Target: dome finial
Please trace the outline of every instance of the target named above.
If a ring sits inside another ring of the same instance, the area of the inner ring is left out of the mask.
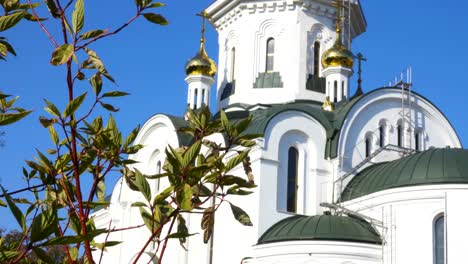
[[[337,36],[336,40],[334,44],[330,49],[326,50],[322,56],[322,64],[323,68],[327,68],[331,66],[339,66],[348,68],[352,68],[354,63],[354,56],[345,46],[342,42],[342,23],[343,19],[342,12],[342,8],[344,8],[343,0],[337,0],[336,3],[337,13],[336,32]]]
[[[202,26],[199,52],[187,63],[185,69],[187,75],[206,75],[212,77],[215,75],[217,70],[216,65],[212,59],[207,55],[205,48],[205,41],[206,21],[209,17],[204,9],[202,12],[196,15],[202,17]]]

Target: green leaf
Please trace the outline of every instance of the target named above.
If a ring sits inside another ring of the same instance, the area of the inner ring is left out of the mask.
[[[52,103],[49,101],[45,99],[46,100],[44,100],[47,105],[48,106],[43,109],[48,112],[48,113],[57,117],[59,117],[61,116],[60,112],[56,106]]]
[[[105,97],[120,97],[129,95],[129,93],[118,91],[112,91],[110,92],[105,93],[101,96],[104,98]]]
[[[51,64],[56,66],[61,65],[68,62],[70,60],[74,53],[74,49],[73,45],[69,44],[63,44],[55,49],[53,53],[52,52],[52,57],[50,62]]]
[[[114,83],[115,83],[115,81],[109,74],[102,61],[98,56],[96,52],[87,48],[85,48],[85,50],[87,53],[88,54],[90,63],[103,75],[109,80]]]
[[[61,237],[55,237],[49,240],[43,244],[44,246],[61,245],[67,245],[76,244],[81,242],[85,239],[79,236],[63,236]]]
[[[84,0],[77,0],[75,4],[75,8],[72,14],[72,21],[73,29],[75,33],[79,33],[82,29],[84,25]]]
[[[102,102],[100,102],[100,105],[107,110],[111,112],[117,112],[121,109],[118,108],[115,108],[113,105],[104,103]]]
[[[0,200],[0,206],[3,207],[7,207],[6,203],[2,200]]]
[[[147,8],[153,8],[164,7],[165,5],[165,4],[160,2],[156,2],[154,3],[153,3],[147,6]]]
[[[135,202],[130,206],[135,207],[147,207],[147,204],[143,202]]]
[[[59,138],[57,133],[54,127],[53,126],[49,126],[49,134],[51,139],[55,145],[58,145],[59,141]]]
[[[70,115],[74,114],[76,110],[80,107],[84,100],[87,94],[88,93],[83,93],[85,94],[80,95],[70,102],[68,104],[63,114],[63,115],[65,118],[70,116]]]
[[[228,171],[229,171],[238,165],[248,156],[249,152],[248,149],[247,151],[243,151],[237,155],[230,159],[228,161],[225,166],[226,173]]]
[[[183,159],[184,159],[184,161],[183,166],[185,167],[193,163],[200,152],[201,148],[201,140],[198,140],[190,146],[190,148],[185,151]]]
[[[153,13],[144,13],[143,16],[149,21],[156,24],[163,25],[168,25],[168,22],[162,15]]]
[[[139,207],[140,211],[140,214],[142,218],[144,223],[149,230],[153,233],[157,230],[158,223],[153,219],[151,215],[145,208],[141,207]]]
[[[246,226],[252,226],[252,224],[250,218],[246,212],[242,209],[236,206],[231,203],[229,203],[231,207],[231,209],[235,219],[239,221],[242,224]]]
[[[102,81],[101,73],[99,72],[96,73],[96,74],[91,77],[90,82],[93,88],[95,94],[97,97],[100,93],[102,89],[103,82]]]
[[[4,45],[6,47],[7,51],[14,55],[15,57],[16,55],[16,53],[12,46],[6,41],[4,40],[0,40],[0,43]]]
[[[54,18],[60,18],[60,12],[59,12],[54,0],[46,0],[46,3],[50,13]]]
[[[4,31],[16,25],[26,14],[26,12],[22,11],[14,13],[7,15],[1,16],[0,19],[0,32],[3,31]]]
[[[16,205],[14,201],[12,200],[10,196],[2,186],[1,189],[2,189],[4,198],[5,198],[9,208],[15,218],[22,229],[24,231],[26,231],[26,222],[25,217],[21,211]]]
[[[38,247],[34,247],[36,248],[33,248],[33,251],[38,258],[46,263],[54,263],[54,260],[49,256],[47,252],[46,252],[42,249]]]
[[[33,219],[31,227],[31,232],[30,239],[32,243],[45,239],[49,236],[56,231],[57,227],[58,219],[55,211],[51,209],[44,211]]]
[[[0,126],[3,126],[11,124],[16,122],[22,119],[32,112],[33,111],[21,111],[23,112],[16,113],[4,114],[0,114]]]
[[[106,188],[105,183],[103,178],[102,180],[98,180],[100,181],[98,182],[96,192],[98,200],[102,202],[103,201],[105,201],[105,196]]]
[[[11,260],[17,257],[22,252],[18,251],[5,251],[1,250],[0,253],[0,262],[2,263],[6,263],[9,261],[7,260]]]
[[[153,201],[153,206],[155,206],[159,204],[162,204],[172,193],[174,189],[174,187],[173,186],[169,186],[164,190],[156,195],[156,196]]]
[[[148,202],[150,202],[151,198],[151,191],[150,186],[147,180],[143,174],[140,171],[136,170],[135,173],[135,184],[139,190],[143,195]]]
[[[82,34],[79,38],[83,40],[84,40],[97,37],[105,33],[107,31],[101,30],[91,30]]]
[[[178,203],[178,204],[182,210],[189,211],[193,209],[192,202],[191,200],[193,196],[193,193],[191,188],[189,184],[184,184],[182,188],[177,192],[176,199]]]

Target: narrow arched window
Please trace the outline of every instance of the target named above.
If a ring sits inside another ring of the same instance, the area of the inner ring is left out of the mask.
[[[201,105],[202,107],[205,103],[205,89],[202,89],[201,100]]]
[[[345,95],[345,83],[346,82],[342,81],[342,94],[341,98],[344,99]]]
[[[379,145],[380,147],[384,147],[385,143],[385,129],[384,125],[380,125],[379,128]]]
[[[372,141],[370,137],[366,137],[365,142],[365,157],[367,158],[371,155],[372,147]]]
[[[421,149],[421,133],[418,131],[417,130],[414,134],[415,148],[416,151],[420,151]]]
[[[318,77],[319,76],[320,66],[320,42],[318,41],[317,40],[314,44],[314,63],[313,74]]]
[[[234,46],[231,50],[231,65],[230,69],[231,71],[230,80],[233,81],[235,80],[235,63],[236,57],[235,59],[236,53],[235,47]]]
[[[444,215],[440,215],[435,218],[434,222],[433,231],[433,244],[434,260],[434,264],[445,264],[445,230],[444,232],[445,226],[445,219]]]
[[[198,95],[198,89],[195,89],[194,94],[194,107],[195,111],[197,109]]]
[[[270,38],[267,40],[266,51],[266,72],[272,72],[274,69],[274,60],[275,46],[275,42],[274,38]]]
[[[334,81],[334,102],[337,102],[338,85],[338,82],[336,81]]]
[[[298,150],[294,147],[290,147],[288,153],[288,167],[287,190],[287,211],[293,213],[297,212],[297,200],[298,178],[298,167],[299,155]]]
[[[401,124],[398,124],[397,127],[397,144],[399,147],[403,147],[403,128]]]

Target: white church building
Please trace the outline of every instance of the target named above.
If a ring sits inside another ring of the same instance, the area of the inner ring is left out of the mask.
[[[350,49],[352,40],[366,31],[367,23],[359,0],[351,0],[336,4],[329,0],[216,0],[205,11],[218,33],[219,51],[217,67],[204,50],[204,36],[198,54],[186,64],[187,104],[193,110],[209,104],[210,93],[216,78],[217,110],[223,109],[231,119],[253,116],[253,123],[248,132],[263,134],[251,152],[250,157],[257,187],[251,195],[234,198],[234,202],[250,215],[253,227],[242,226],[233,218],[229,206],[221,207],[216,214],[214,234],[209,243],[204,244],[200,235],[189,236],[184,250],[177,241],[169,243],[163,263],[178,264],[403,264],[455,264],[468,262],[468,211],[465,206],[468,199],[468,150],[464,150],[455,130],[441,111],[425,97],[412,91],[411,74],[395,84],[363,93],[361,87],[350,83],[351,76],[360,73],[361,56],[354,56]],[[160,173],[166,146],[179,147],[190,144],[190,138],[177,131],[186,124],[184,118],[157,113],[145,123],[135,142],[146,146],[130,158],[141,162],[134,167],[148,174]],[[139,209],[130,205],[142,198],[120,179],[113,190],[109,206],[93,214],[96,226],[121,228],[141,225]],[[103,252],[103,263],[131,263],[150,235],[145,226],[138,229],[113,233],[108,239],[124,242]],[[191,233],[200,233],[200,215],[189,215],[186,221]],[[147,263],[154,253],[154,246],[150,245],[140,263]],[[168,183],[151,180],[153,194]],[[237,168],[233,173],[243,175],[243,168]],[[225,138],[219,134],[216,138],[221,144]],[[96,251],[97,260],[102,252]]]

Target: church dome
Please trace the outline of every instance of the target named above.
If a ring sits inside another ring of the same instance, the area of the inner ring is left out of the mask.
[[[447,149],[432,149],[390,162],[375,164],[365,169],[356,175],[345,188],[341,197],[342,201],[346,201],[383,190],[401,187],[442,184],[468,184],[468,150],[462,149]]]
[[[297,215],[282,220],[271,227],[258,239],[258,244],[265,244],[269,243],[304,240],[318,240],[341,241],[376,244],[382,244],[381,238],[378,232],[367,222],[361,219],[347,216],[327,215],[309,216]]]
[[[354,63],[354,56],[352,52],[350,51],[343,45],[338,41],[332,46],[332,47],[324,52],[322,56],[322,60],[321,60],[323,68],[325,68],[337,66],[349,68],[352,68]]]
[[[207,54],[204,47],[203,42],[202,43],[200,49],[196,56],[189,60],[185,67],[185,69],[187,76],[194,75],[204,75],[212,77],[214,77],[217,71],[217,68],[215,63]]]

